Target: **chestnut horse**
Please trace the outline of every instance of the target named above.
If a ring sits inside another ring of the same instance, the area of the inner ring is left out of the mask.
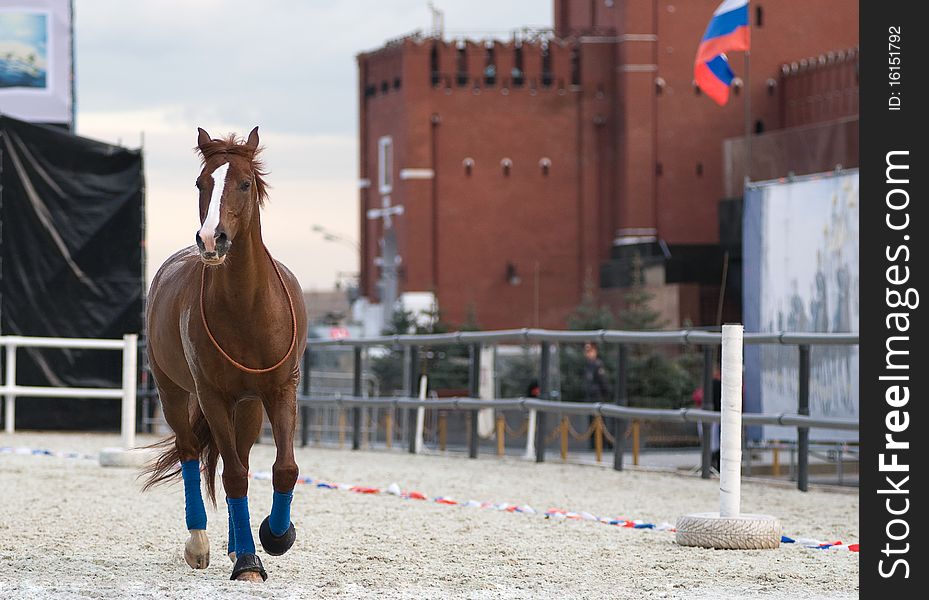
[[[293,449],[296,415],[296,388],[299,377],[299,361],[306,344],[306,314],[300,285],[292,273],[271,257],[262,240],[259,209],[268,197],[263,166],[257,158],[259,139],[256,126],[244,142],[232,135],[219,141],[200,128],[197,146],[203,167],[198,178],[200,227],[195,236],[196,244],[174,254],[161,266],[151,285],[147,310],[148,355],[166,419],[175,435],[155,445],[162,451],[146,470],[146,488],[182,475],[186,502],[186,524],[190,534],[184,550],[185,561],[196,570],[209,565],[209,543],[206,531],[206,514],[200,487],[201,459],[209,496],[215,506],[215,475],[219,456],[223,462],[222,479],[229,515],[228,554],[233,563],[232,579],[264,581],[267,577],[252,538],[247,501],[249,453],[262,428],[262,406],[269,419],[277,451],[273,469],[273,503],[270,515],[262,523],[258,535],[267,554],[281,555],[291,547],[297,535],[290,519],[290,505],[298,471]]]

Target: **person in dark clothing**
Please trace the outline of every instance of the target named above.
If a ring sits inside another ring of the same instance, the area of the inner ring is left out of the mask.
[[[595,344],[591,343],[587,343],[584,347],[585,360],[584,375],[584,401],[589,403],[604,402],[609,400],[610,396],[610,392],[607,372],[603,362],[598,355],[598,350]]]
[[[584,347],[585,362],[584,371],[584,401],[589,403],[610,402],[611,394],[609,383],[609,377],[604,364],[598,355],[598,349],[595,344],[588,342]],[[604,440],[604,447],[609,448],[613,447],[608,440]],[[591,436],[590,447],[594,448],[594,440]],[[588,423],[592,423],[595,417],[589,416]]]

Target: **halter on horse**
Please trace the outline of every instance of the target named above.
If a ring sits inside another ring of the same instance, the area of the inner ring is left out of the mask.
[[[203,167],[195,183],[199,191],[200,227],[195,235],[196,245],[177,252],[162,265],[152,282],[147,309],[148,355],[165,416],[175,435],[156,445],[162,453],[146,470],[146,488],[182,475],[185,487],[186,521],[190,536],[185,546],[185,559],[192,568],[201,569],[209,565],[209,543],[206,532],[206,513],[200,490],[201,459],[209,496],[215,506],[215,475],[219,456],[224,460],[222,478],[229,514],[228,554],[234,563],[232,579],[263,580],[268,577],[256,553],[250,526],[247,497],[249,453],[261,430],[263,407],[271,425],[277,452],[272,472],[274,493],[271,513],[262,523],[258,533],[263,548],[271,555],[281,555],[293,545],[296,533],[289,514],[298,469],[293,453],[299,361],[305,349],[307,325],[301,287],[291,272],[271,257],[262,240],[259,209],[268,197],[262,163],[257,159],[259,139],[257,126],[244,143],[233,135],[221,141],[199,128],[198,147]]]

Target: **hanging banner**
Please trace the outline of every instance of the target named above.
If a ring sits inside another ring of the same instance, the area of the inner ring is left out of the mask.
[[[144,177],[141,151],[126,149],[76,136],[60,129],[0,115],[0,334],[25,336],[116,339],[142,330],[144,282]],[[120,387],[122,364],[120,353],[56,348],[23,348],[18,353],[17,383],[27,386]],[[108,399],[60,398],[31,398],[20,401],[16,413],[16,426],[25,429],[120,429],[120,403]]]
[[[64,125],[73,129],[73,69],[71,0],[0,0],[0,113],[30,122]]]
[[[846,333],[859,332],[859,173],[855,169],[797,178],[793,181],[760,183],[746,190],[744,209],[744,267],[743,304],[746,330],[753,332],[791,332]],[[797,347],[785,345],[748,345],[745,350],[745,411],[794,414],[798,411],[799,379]],[[859,412],[859,346],[812,346],[809,391],[810,414],[816,417],[858,418]],[[857,441],[859,432],[810,429],[811,439],[825,441]],[[765,439],[794,440],[798,434],[796,427],[764,426]]]

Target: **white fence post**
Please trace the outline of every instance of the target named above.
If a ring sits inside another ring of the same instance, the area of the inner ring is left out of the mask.
[[[526,450],[524,456],[525,459],[533,459],[535,456],[535,445],[536,423],[536,418],[537,414],[535,410],[530,410],[528,416]]]
[[[741,478],[742,384],[743,338],[743,326],[739,324],[722,325],[722,351],[721,363],[722,385],[720,437],[720,517],[738,517],[740,513],[740,484]]]
[[[720,509],[718,513],[694,513],[678,518],[676,529],[676,544],[683,546],[694,546],[725,549],[775,549],[781,544],[782,530],[780,522],[772,516],[755,514],[742,514],[740,508],[742,405],[743,326],[739,324],[727,324],[722,326],[721,341],[721,374],[722,380],[721,413]]]
[[[136,399],[137,385],[137,354],[138,350],[136,334],[127,334],[122,337],[124,342],[123,355],[123,374],[122,379],[123,389],[121,415],[121,430],[123,449],[128,450],[135,446]]]
[[[418,454],[421,453],[423,446],[423,434],[424,428],[425,406],[417,407],[415,428],[414,447],[414,453]],[[427,396],[427,375],[422,375],[420,379],[419,395],[419,399],[425,400]]]
[[[15,405],[16,397],[12,391],[16,384],[16,359],[17,347],[15,343],[8,343],[5,364],[5,386],[10,390],[5,396],[5,433],[12,434],[15,430]]]

